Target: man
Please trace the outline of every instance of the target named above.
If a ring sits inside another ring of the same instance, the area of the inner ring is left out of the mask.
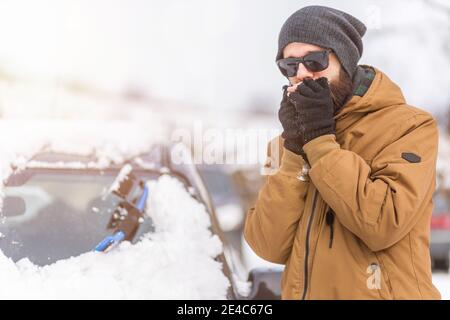
[[[435,186],[438,131],[436,122],[430,114],[420,109],[407,105],[400,89],[382,72],[374,67],[357,65],[363,50],[362,38],[366,30],[364,24],[354,17],[341,11],[321,6],[309,6],[301,9],[288,18],[280,31],[277,64],[283,74],[289,79],[291,86],[284,89],[279,115],[284,132],[269,144],[269,169],[280,160],[280,168],[273,174],[267,176],[254,207],[248,212],[244,231],[246,240],[257,254],[268,261],[285,265],[282,281],[282,299],[440,299],[440,294],[432,284],[429,248],[429,231],[433,204],[432,197]],[[279,150],[279,156],[273,155]]]

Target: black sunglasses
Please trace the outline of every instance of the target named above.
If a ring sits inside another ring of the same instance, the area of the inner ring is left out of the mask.
[[[287,77],[294,77],[297,73],[300,63],[302,63],[308,71],[313,72],[319,72],[324,70],[328,67],[329,63],[329,55],[332,50],[328,49],[323,51],[317,51],[307,54],[303,57],[297,58],[290,57],[290,58],[281,59],[276,61],[278,67],[283,75]]]

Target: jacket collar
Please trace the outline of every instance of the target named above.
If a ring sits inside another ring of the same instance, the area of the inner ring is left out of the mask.
[[[354,93],[350,100],[346,103],[334,118],[336,122],[336,132],[338,134],[344,131],[353,124],[367,114],[391,106],[405,104],[405,100],[400,88],[393,82],[381,71],[373,67],[362,65],[358,69],[353,80],[354,84]],[[373,78],[373,73],[368,72],[368,67],[375,71],[375,75]]]

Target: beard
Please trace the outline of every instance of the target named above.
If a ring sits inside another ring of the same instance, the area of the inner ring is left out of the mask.
[[[351,79],[347,73],[341,69],[339,73],[339,79],[336,81],[331,81],[330,86],[331,96],[333,101],[334,107],[334,115],[337,115],[342,108],[345,104],[351,97],[353,92],[353,83]]]

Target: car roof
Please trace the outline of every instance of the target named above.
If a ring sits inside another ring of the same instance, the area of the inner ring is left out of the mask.
[[[158,170],[168,165],[169,159],[164,158],[164,146],[160,145],[154,145],[149,151],[136,156],[124,158],[122,162],[108,163],[107,164],[101,163],[101,160],[98,155],[94,154],[85,155],[56,152],[50,151],[40,152],[36,154],[29,160],[25,164],[24,168],[30,169],[35,168],[58,169],[62,168],[69,169],[118,169],[122,168],[124,164],[128,163],[132,164],[134,168]]]

